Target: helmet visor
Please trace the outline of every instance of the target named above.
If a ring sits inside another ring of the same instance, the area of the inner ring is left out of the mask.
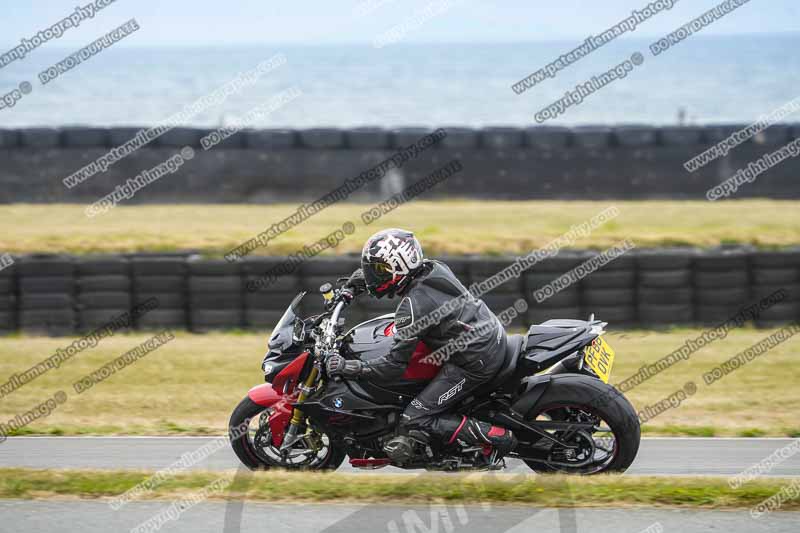
[[[388,288],[388,284],[393,280],[394,276],[393,269],[388,263],[382,262],[362,262],[362,268],[367,288],[371,293],[376,294],[382,293],[386,289],[380,290],[384,287]]]

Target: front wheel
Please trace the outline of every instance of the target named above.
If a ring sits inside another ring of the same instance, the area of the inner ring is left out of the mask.
[[[345,451],[336,445],[326,434],[311,430],[307,431],[304,436],[287,451],[283,453],[272,442],[272,436],[268,422],[271,410],[252,401],[249,397],[245,397],[236,408],[230,418],[229,427],[237,431],[230,435],[232,448],[242,463],[252,470],[263,470],[271,468],[280,468],[292,470],[334,470],[340,466],[346,455]]]
[[[526,416],[527,422],[554,421],[577,422],[591,425],[591,430],[585,429],[566,431],[547,431],[552,435],[572,447],[566,448],[543,438],[529,446],[529,450],[536,448],[540,458],[524,460],[532,470],[540,473],[553,472],[586,475],[601,473],[624,472],[632,463],[638,452],[641,435],[639,419],[632,405],[617,389],[595,378],[576,374],[562,374],[553,376],[547,390]],[[516,453],[525,459],[525,447],[522,442]]]

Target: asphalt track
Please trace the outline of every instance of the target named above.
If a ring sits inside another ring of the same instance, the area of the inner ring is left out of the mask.
[[[0,445],[0,467],[120,469],[134,469],[157,470],[166,467],[179,460],[183,454],[190,454],[209,444],[217,450],[188,467],[199,470],[228,470],[240,467],[238,460],[222,437],[12,437]],[[627,473],[634,475],[709,475],[724,476],[735,475],[797,439],[691,438],[644,438],[637,458]],[[800,476],[800,450],[793,448],[793,455],[774,467],[767,475],[774,476]],[[510,461],[506,472],[513,473],[531,472],[525,464],[517,460]],[[380,470],[355,470],[367,474],[372,472],[401,474],[417,472],[388,467]],[[338,471],[349,472],[354,470],[346,461]]]
[[[293,532],[443,532],[452,533],[493,532],[630,533],[676,531],[691,533],[717,530],[729,533],[798,531],[800,512],[773,512],[754,520],[747,510],[725,511],[686,509],[547,509],[519,506],[465,505],[307,504],[204,501],[180,511],[169,501],[134,501],[115,511],[103,500],[71,500],[0,500],[0,531],[23,533],[43,532],[88,533],[155,531],[200,533]],[[213,451],[191,465],[189,469],[234,470],[240,465],[223,438],[205,437],[13,437],[0,444],[0,467],[124,469],[160,470],[204,447]],[[638,458],[628,473],[633,475],[735,475],[797,439],[757,439],[643,438]],[[800,476],[800,452],[772,468],[770,476]],[[141,529],[142,525],[160,515],[165,519],[157,528]],[[530,472],[525,465],[518,461],[510,464],[509,472]],[[376,472],[404,474],[402,470],[387,467]],[[352,468],[345,464],[339,471],[352,472]]]
[[[691,533],[722,531],[729,533],[772,532],[796,532],[800,514],[795,512],[775,512],[756,520],[750,517],[748,511],[732,511],[644,509],[544,509],[513,506],[504,507],[466,506],[310,505],[247,503],[240,514],[232,517],[224,502],[204,502],[181,513],[176,520],[164,523],[159,531],[201,533],[276,532],[299,533],[324,532],[328,533],[417,532],[465,533],[484,532],[502,533],[545,532],[637,533],[653,531]],[[70,532],[91,533],[128,532],[170,506],[169,502],[134,502],[115,512],[104,501],[0,501],[1,530],[17,533]]]

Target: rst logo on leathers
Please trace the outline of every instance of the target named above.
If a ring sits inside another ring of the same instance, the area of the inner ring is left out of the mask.
[[[450,389],[441,395],[438,400],[438,405],[440,405],[454,396],[461,391],[465,382],[465,378],[464,378]]]

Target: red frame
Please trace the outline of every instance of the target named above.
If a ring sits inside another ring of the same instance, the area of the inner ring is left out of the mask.
[[[283,395],[274,390],[271,384],[267,383],[251,388],[248,393],[248,397],[255,403],[262,406],[271,408],[273,411],[268,420],[272,436],[273,445],[280,446],[293,412],[291,404],[296,401],[296,395]]]
[[[276,375],[272,382],[273,388],[277,391],[285,392],[286,394],[291,395],[294,391],[298,383],[300,374],[305,365],[309,355],[309,352],[303,352]],[[291,382],[288,388],[284,391],[285,384],[291,380]]]
[[[293,412],[292,404],[296,401],[298,394],[295,393],[300,374],[308,359],[309,353],[303,352],[276,376],[272,384],[267,383],[251,388],[248,393],[250,400],[263,407],[269,407],[273,411],[268,420],[272,436],[273,446],[280,446]],[[289,383],[286,393],[282,392],[288,381]]]

